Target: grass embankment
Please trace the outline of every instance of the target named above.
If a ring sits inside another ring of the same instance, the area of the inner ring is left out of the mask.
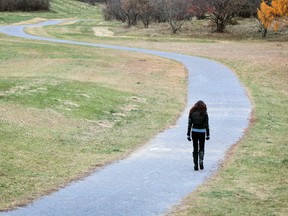
[[[112,161],[122,158],[151,138],[156,134],[173,123],[183,108],[186,98],[186,71],[179,63],[143,54],[129,53],[81,46],[63,45],[26,40],[0,35],[0,131],[0,210],[4,210],[27,203],[72,181],[86,175],[90,172]],[[14,20],[27,15],[24,13],[9,13],[9,16],[16,16]],[[63,17],[67,18],[67,14],[57,14],[57,17]]]
[[[0,25],[7,24],[11,24],[24,21],[30,20],[39,17],[49,19],[74,19],[72,18],[79,19],[89,19],[102,20],[101,8],[97,7],[86,4],[76,0],[51,0],[51,7],[50,11],[28,12],[25,13],[21,12],[0,12]]]

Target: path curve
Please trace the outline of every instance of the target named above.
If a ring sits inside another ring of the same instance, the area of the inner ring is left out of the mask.
[[[180,202],[183,198],[194,190],[217,170],[219,163],[223,158],[228,149],[242,137],[246,128],[248,127],[252,106],[244,89],[233,72],[220,63],[203,58],[174,53],[135,48],[62,40],[29,35],[24,32],[24,27],[55,25],[64,21],[54,20],[36,24],[16,26],[0,26],[0,32],[12,36],[21,37],[34,40],[39,40],[65,44],[73,44],[144,53],[175,60],[182,63],[187,69],[189,73],[188,90],[188,102],[185,111],[177,121],[175,126],[159,134],[143,147],[136,151],[126,159],[112,164],[84,179],[84,180],[72,183],[68,186],[52,194],[43,197],[28,206],[19,208],[13,211],[0,213],[0,215],[19,216],[62,216],[66,215],[73,216],[83,215],[132,216],[144,216],[161,215]],[[200,99],[204,100],[207,104],[210,120],[211,140],[206,143],[205,170],[196,172],[193,170],[192,159],[192,144],[186,140],[187,118],[189,107]]]

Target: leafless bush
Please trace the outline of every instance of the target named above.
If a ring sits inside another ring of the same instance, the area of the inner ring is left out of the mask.
[[[0,0],[0,11],[34,11],[49,10],[50,6],[50,0]]]
[[[188,0],[189,2],[188,11],[191,15],[196,17],[198,20],[201,19],[205,19],[207,17],[207,13],[209,10],[209,5],[207,1],[205,0]]]
[[[246,2],[239,10],[237,14],[239,16],[243,18],[257,17],[257,11],[261,2],[263,1],[261,0],[248,0],[250,1],[246,1]],[[266,1],[269,2],[268,0]]]
[[[191,18],[191,14],[188,9],[189,7],[189,2],[186,0],[163,0],[159,2],[162,6],[162,14],[165,19],[170,25],[172,33],[174,33],[174,34],[181,28],[185,21],[189,20]]]
[[[115,19],[124,22],[126,22],[127,16],[126,18],[125,12],[122,7],[122,1],[120,0],[107,0],[106,6],[106,10],[104,11],[105,15],[104,15],[106,20],[110,20]]]
[[[216,31],[219,32],[224,32],[226,26],[229,22],[237,13],[242,6],[248,1],[246,0],[207,0],[209,7],[209,13],[211,21],[215,23],[216,25]]]

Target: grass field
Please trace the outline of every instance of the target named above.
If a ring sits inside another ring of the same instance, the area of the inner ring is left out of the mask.
[[[0,74],[0,166],[0,192],[1,196],[0,209],[4,210],[27,203],[68,183],[84,176],[109,162],[121,159],[146,142],[160,131],[172,125],[185,105],[186,95],[186,72],[183,66],[176,62],[147,55],[70,45],[62,45],[45,42],[37,42],[0,35],[0,59],[1,63]],[[6,20],[17,20],[27,14],[9,13]],[[57,16],[67,18],[65,13]],[[33,13],[29,18],[35,18]]]
[[[0,121],[1,125],[0,174],[1,210],[23,204],[86,174],[109,161],[121,158],[146,141],[160,130],[171,125],[185,104],[185,70],[177,63],[155,57],[101,49],[66,45],[61,46],[42,42],[32,42],[0,35],[1,45],[0,91],[1,107]],[[170,215],[284,215],[288,210],[287,182],[288,176],[287,138],[288,120],[288,86],[288,46],[286,29],[277,33],[269,32],[267,40],[261,40],[254,20],[240,20],[237,26],[228,26],[225,34],[212,33],[203,21],[191,25],[187,23],[178,35],[171,35],[167,26],[151,26],[148,30],[141,27],[126,29],[122,24],[102,22],[99,8],[89,7],[76,1],[55,1],[52,8],[54,12],[33,14],[5,13],[0,20],[4,24],[37,18],[64,18],[81,19],[81,22],[41,29],[27,29],[31,33],[69,39],[137,47],[182,53],[210,58],[222,62],[234,71],[247,90],[254,105],[254,113],[251,119],[251,125],[244,138],[230,150],[218,173],[171,211]],[[93,28],[107,30],[95,37]],[[210,143],[213,145],[213,128],[211,128],[212,139]],[[107,31],[113,33],[113,37],[106,35]],[[135,72],[135,67],[143,69]],[[158,112],[165,109],[166,113]]]

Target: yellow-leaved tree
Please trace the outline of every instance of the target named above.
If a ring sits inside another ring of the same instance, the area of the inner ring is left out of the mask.
[[[278,31],[279,25],[283,23],[288,24],[288,0],[272,0],[270,5],[265,2],[267,1],[263,0],[262,1],[260,5],[260,9],[258,9],[258,17],[265,29],[266,32],[270,26],[274,26],[274,31]]]

